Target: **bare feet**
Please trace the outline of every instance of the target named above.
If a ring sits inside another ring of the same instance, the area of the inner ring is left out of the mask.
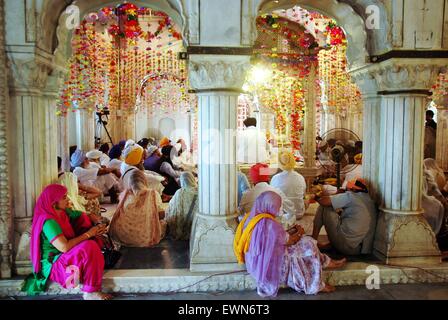
[[[325,269],[335,269],[343,267],[346,263],[347,262],[346,258],[344,258],[340,260],[333,260],[332,258],[329,264]]]
[[[328,284],[325,284],[325,287],[319,292],[324,293],[330,293],[335,292],[336,288],[335,287]]]
[[[110,300],[114,297],[112,295],[100,292],[95,292],[93,293],[84,293],[83,295],[83,299],[86,300]]]

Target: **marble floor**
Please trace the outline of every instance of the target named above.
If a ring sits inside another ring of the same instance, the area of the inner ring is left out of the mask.
[[[113,269],[133,269],[137,270],[146,269],[187,269],[190,267],[189,260],[189,245],[188,241],[176,241],[165,239],[158,245],[151,248],[136,248],[124,247],[120,248],[122,256]],[[304,217],[298,222],[304,227],[306,234],[311,234],[313,226],[313,219],[317,208],[316,204],[309,207]],[[349,262],[376,262],[376,260],[369,256],[361,257],[347,257]],[[103,204],[102,207],[106,208],[107,212],[102,215],[110,219],[115,211],[117,205]],[[343,258],[336,252],[332,250],[325,252],[333,258]],[[321,241],[327,241],[325,230],[326,229],[322,228],[320,236]]]
[[[333,293],[310,296],[299,294],[290,289],[280,289],[278,296],[273,300],[448,300],[448,286],[445,284],[409,284],[405,285],[399,284],[393,285],[381,285],[380,289],[376,290],[369,290],[362,286],[350,286],[340,287]],[[264,300],[257,295],[254,289],[250,291],[215,293],[188,293],[166,294],[115,294],[114,300]],[[3,298],[3,300],[78,300],[82,297],[78,295],[61,295],[59,296],[16,297]]]

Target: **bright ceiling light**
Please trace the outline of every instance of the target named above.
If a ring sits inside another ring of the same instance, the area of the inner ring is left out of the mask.
[[[251,82],[258,84],[267,83],[271,76],[271,71],[265,67],[258,65],[252,69],[251,76]]]

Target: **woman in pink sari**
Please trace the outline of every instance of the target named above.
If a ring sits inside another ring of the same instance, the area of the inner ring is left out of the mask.
[[[92,223],[84,212],[71,210],[66,187],[59,185],[48,185],[38,199],[35,208],[33,220],[30,248],[33,267],[33,273],[26,279],[22,290],[31,295],[36,295],[46,290],[49,279],[68,289],[75,288],[78,284],[82,284],[83,296],[84,300],[108,300],[112,297],[101,292],[103,271],[104,271],[104,259],[98,243],[90,239],[106,233],[106,226],[102,225],[92,227]]]
[[[320,252],[314,239],[303,235],[303,229],[297,225],[295,231],[290,234],[283,229],[282,225],[275,220],[281,207],[282,199],[278,194],[269,191],[261,194],[256,200],[251,212],[241,222],[236,235],[234,246],[239,262],[245,262],[247,270],[256,280],[258,294],[263,297],[276,297],[280,285],[287,285],[296,291],[311,295],[320,292],[330,292],[336,289],[325,283],[322,278],[322,268],[335,268],[343,266],[345,259],[339,261],[333,260]]]

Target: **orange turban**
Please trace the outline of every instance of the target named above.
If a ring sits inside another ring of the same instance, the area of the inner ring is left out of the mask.
[[[163,137],[159,143],[159,147],[162,148],[170,144],[172,142],[168,139],[170,138],[164,137]]]
[[[124,154],[125,158],[125,163],[132,166],[135,166],[141,163],[143,155],[144,149],[138,145],[135,145],[128,148],[132,148],[129,150],[125,150]]]

